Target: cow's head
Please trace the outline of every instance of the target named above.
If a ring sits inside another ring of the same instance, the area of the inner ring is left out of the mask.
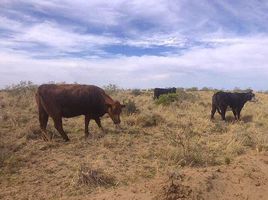
[[[126,106],[119,103],[121,102],[116,101],[115,102],[107,104],[108,108],[108,113],[112,120],[113,120],[114,124],[119,124],[121,122],[120,117],[121,111],[122,113],[122,108]]]
[[[246,100],[249,101],[255,102],[256,101],[255,96],[255,94],[251,91],[249,92],[247,92],[246,95]]]

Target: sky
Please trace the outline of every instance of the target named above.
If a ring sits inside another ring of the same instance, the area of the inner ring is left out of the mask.
[[[23,81],[31,81],[38,84],[54,81],[59,82],[90,84],[101,86],[109,84],[115,84],[123,88],[183,87],[211,87],[221,89],[231,89],[235,87],[262,90],[268,90],[268,0],[262,0],[130,0],[37,0],[0,0],[0,88]]]

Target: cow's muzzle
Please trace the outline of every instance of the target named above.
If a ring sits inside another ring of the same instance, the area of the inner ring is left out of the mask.
[[[254,96],[250,101],[251,102],[258,102],[258,98],[257,100]]]

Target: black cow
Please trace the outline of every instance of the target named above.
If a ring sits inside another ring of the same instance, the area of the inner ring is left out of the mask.
[[[154,99],[158,98],[156,99],[158,99],[160,95],[165,94],[172,93],[176,93],[176,88],[174,87],[172,88],[165,88],[167,89],[161,88],[155,88],[154,91]]]
[[[240,113],[244,105],[247,101],[251,101],[255,99],[255,94],[250,91],[251,92],[243,93],[236,93],[224,92],[220,91],[220,92],[215,93],[212,98],[212,102],[211,119],[213,119],[216,111],[216,109],[221,116],[223,121],[224,119],[225,121],[225,114],[228,106],[230,107],[234,115],[236,120],[240,120]]]

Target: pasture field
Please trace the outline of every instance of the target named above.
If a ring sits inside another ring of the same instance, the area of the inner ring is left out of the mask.
[[[217,199],[267,199],[268,195],[268,94],[256,93],[257,102],[247,102],[242,112],[241,121],[235,122],[232,112],[227,112],[227,122],[220,121],[220,116],[216,113],[214,122],[210,120],[211,102],[212,91],[183,91],[179,90],[177,96],[168,96],[156,102],[152,99],[154,92],[145,90],[114,90],[108,91],[112,98],[124,102],[127,106],[121,117],[121,129],[116,128],[106,114],[101,121],[107,135],[100,137],[101,132],[94,121],[90,122],[89,129],[93,135],[91,139],[84,140],[84,117],[64,119],[63,126],[71,141],[66,144],[56,131],[50,117],[48,127],[49,133],[53,135],[52,141],[47,142],[42,140],[41,133],[39,129],[38,115],[35,100],[35,87],[24,87],[0,91],[0,199],[94,199],[98,200],[125,199],[150,199],[157,200],[196,199],[212,200]]]

